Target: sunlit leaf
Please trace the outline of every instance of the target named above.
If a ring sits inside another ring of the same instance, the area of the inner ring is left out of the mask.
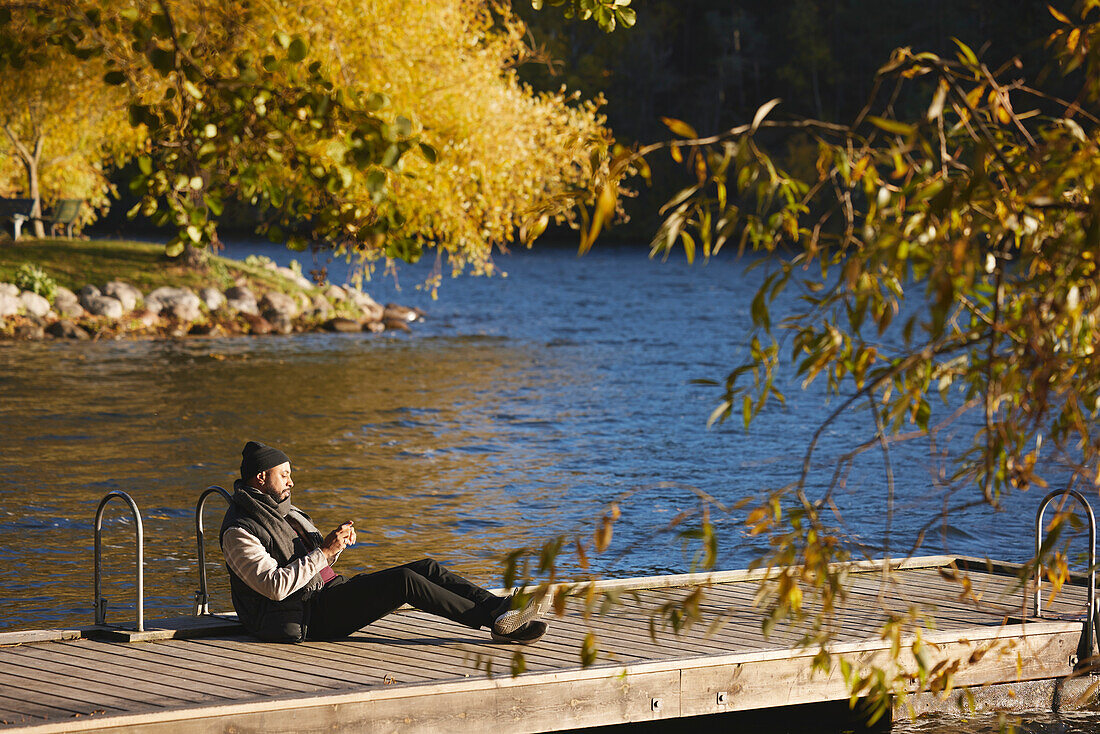
[[[684,138],[694,139],[699,137],[697,133],[693,127],[682,121],[674,118],[665,117],[661,117],[661,122],[667,126],[674,134]]]

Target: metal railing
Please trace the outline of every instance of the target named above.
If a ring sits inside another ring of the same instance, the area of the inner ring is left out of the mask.
[[[1084,623],[1082,647],[1088,657],[1092,655],[1097,611],[1095,604],[1096,570],[1096,519],[1090,504],[1080,492],[1072,489],[1051,491],[1043,500],[1036,514],[1035,527],[1035,549],[1036,569],[1034,599],[1034,616],[1042,617],[1042,570],[1040,562],[1042,543],[1042,519],[1047,508],[1057,497],[1068,496],[1075,498],[1083,507],[1087,514],[1089,533],[1089,546],[1088,567],[1089,575],[1087,599],[1087,610]]]
[[[101,547],[102,521],[105,508],[112,498],[121,498],[127,503],[132,513],[135,525],[136,559],[136,630],[140,632],[144,631],[143,606],[143,528],[140,513],[135,502],[127,493],[120,491],[110,491],[101,501],[96,511],[94,537],[94,563],[95,625],[106,625],[107,599],[102,596]]]
[[[232,496],[221,486],[211,485],[200,495],[196,507],[196,515],[195,520],[198,558],[199,580],[199,587],[196,593],[193,612],[194,616],[210,615],[206,570],[206,561],[204,541],[203,512],[206,501],[212,494],[220,494],[231,506],[232,502]]]

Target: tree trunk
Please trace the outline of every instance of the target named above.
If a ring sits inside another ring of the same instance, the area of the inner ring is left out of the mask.
[[[204,269],[207,261],[207,251],[203,248],[196,248],[191,242],[186,242],[183,251],[179,256],[179,261],[185,266],[192,269]]]
[[[33,200],[31,215],[33,220],[34,237],[41,238],[45,237],[44,225],[41,219],[42,212],[38,165],[39,155],[41,148],[40,141],[36,141],[35,154],[32,161],[24,163],[27,172],[29,197]]]
[[[28,185],[28,198],[33,199],[32,212],[33,224],[35,236],[41,238],[45,236],[44,226],[41,220],[42,215],[40,186],[39,181],[39,165],[44,142],[44,137],[39,129],[35,127],[33,151],[29,150],[14,132],[9,125],[5,123],[4,131],[12,143],[21,162],[24,166],[27,175]]]

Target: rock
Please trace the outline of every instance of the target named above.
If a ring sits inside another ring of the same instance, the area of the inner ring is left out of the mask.
[[[281,275],[302,288],[311,288],[315,286],[311,281],[288,267],[277,267],[275,270]]]
[[[117,299],[107,296],[97,295],[81,300],[88,313],[94,316],[101,316],[113,320],[121,319],[124,314],[124,309],[122,303]]]
[[[316,293],[313,297],[310,305],[312,309],[311,313],[314,317],[321,318],[326,318],[332,313],[333,309],[327,298],[320,293]]]
[[[363,324],[362,330],[374,333],[382,333],[386,328],[384,323],[380,321],[369,321]]]
[[[152,291],[146,298],[146,305],[148,309],[161,315],[188,322],[197,320],[201,317],[200,300],[198,296],[188,288],[177,288],[165,286]]]
[[[24,311],[29,315],[39,318],[43,318],[48,315],[51,309],[49,301],[41,295],[28,291],[25,291],[19,294],[19,300]]]
[[[102,295],[101,291],[96,286],[88,284],[79,290],[77,294],[80,304],[86,309],[88,309],[92,298],[98,297]]]
[[[160,319],[158,314],[146,309],[140,311],[133,314],[132,317],[136,322],[147,328],[151,327],[157,324]]]
[[[191,326],[188,333],[195,336],[217,336],[225,333],[221,325],[216,323],[209,322],[207,323],[197,323]]]
[[[106,284],[102,290],[103,295],[115,298],[121,302],[126,312],[133,311],[143,296],[142,292],[134,286],[119,280],[112,280]]]
[[[411,333],[411,330],[408,325],[408,321],[403,319],[388,318],[383,320],[384,327],[388,331],[390,330],[403,331],[407,333]]]
[[[268,318],[267,313],[272,311],[284,315],[288,318],[293,318],[298,315],[299,310],[298,305],[293,297],[277,291],[270,291],[264,295],[259,304],[260,309],[264,312],[264,318]]]
[[[14,316],[18,312],[22,305],[17,295],[11,295],[5,292],[0,294],[0,318],[4,318]]]
[[[341,302],[347,299],[347,293],[344,288],[333,284],[329,286],[324,290],[323,294],[326,299],[336,302]]]
[[[29,340],[39,340],[45,337],[44,323],[40,320],[34,317],[29,317],[16,325],[13,331],[13,336],[18,339]]]
[[[4,282],[0,282],[0,296],[7,295],[13,297],[18,297],[20,290],[18,287],[13,284]]]
[[[323,328],[329,331],[336,332],[343,332],[347,333],[360,331],[361,329],[359,322],[355,320],[343,317],[335,317],[327,321],[323,324]]]
[[[290,334],[293,330],[293,322],[291,317],[284,312],[273,309],[267,309],[262,313],[262,318],[268,321],[275,333],[284,334]]]
[[[388,303],[383,312],[383,320],[403,320],[407,322],[417,321],[420,317],[415,310],[407,307],[392,303]]]
[[[381,305],[367,294],[358,290],[348,290],[347,295],[348,299],[357,306],[360,310],[367,311],[375,309],[381,309]]]
[[[66,288],[58,286],[55,292],[53,308],[57,313],[64,317],[76,318],[82,316],[85,312],[76,294]]]
[[[45,331],[55,337],[60,338],[83,340],[90,339],[89,335],[84,329],[67,319],[62,319],[47,326]]]
[[[235,311],[248,315],[259,316],[259,310],[255,295],[247,287],[241,286],[233,286],[225,291],[226,306]]]
[[[226,303],[226,298],[217,288],[207,287],[199,291],[199,298],[209,311],[213,312],[222,308]]]
[[[249,326],[249,332],[256,335],[265,335],[272,333],[272,325],[265,319],[258,315],[243,313],[244,318]]]

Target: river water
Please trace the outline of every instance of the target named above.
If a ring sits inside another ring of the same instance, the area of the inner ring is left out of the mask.
[[[497,257],[507,277],[445,279],[436,302],[414,287],[429,274],[430,265],[402,268],[399,279],[378,276],[366,287],[377,299],[421,306],[430,316],[411,335],[312,334],[283,337],[0,344],[0,630],[91,623],[93,518],[99,498],[112,489],[130,492],[141,509],[145,527],[146,618],[187,613],[195,590],[194,502],[203,487],[233,482],[244,442],[254,438],[284,449],[295,463],[295,499],[324,528],[354,518],[361,542],[342,556],[342,568],[379,568],[429,554],[487,585],[500,585],[502,556],[561,534],[588,534],[609,501],[626,498],[609,552],[591,559],[594,570],[613,577],[690,571],[697,551],[666,529],[670,520],[706,494],[725,505],[788,482],[796,475],[807,440],[830,410],[818,385],[803,393],[793,379],[785,382],[788,405],[773,404],[748,433],[736,421],[708,430],[705,425],[719,392],[690,382],[698,378],[722,379],[748,348],[751,297],[767,271],[725,256],[703,265],[649,260],[643,248],[605,246],[580,259],[573,250],[549,247]],[[892,447],[896,491],[890,503],[881,454],[862,456],[835,499],[853,543],[871,557],[908,553],[920,527],[934,520],[920,553],[952,552],[1014,561],[1029,557],[1036,492],[1008,497],[1001,512],[978,506],[942,517],[943,505],[975,498],[973,489],[952,497],[938,482],[939,464],[922,441]],[[115,622],[132,616],[132,528],[119,503],[110,506],[105,524],[106,592]],[[833,458],[874,433],[868,414],[844,415],[823,437],[811,484],[819,490],[829,480]],[[761,541],[741,534],[742,512],[713,513],[720,536],[718,568],[741,568],[764,550]],[[230,607],[224,585],[213,584],[213,608]],[[216,499],[206,521],[216,528],[221,512]],[[275,249],[264,252],[286,263],[291,254]],[[241,256],[255,246],[241,244],[228,253]],[[212,542],[211,568],[221,560]]]

